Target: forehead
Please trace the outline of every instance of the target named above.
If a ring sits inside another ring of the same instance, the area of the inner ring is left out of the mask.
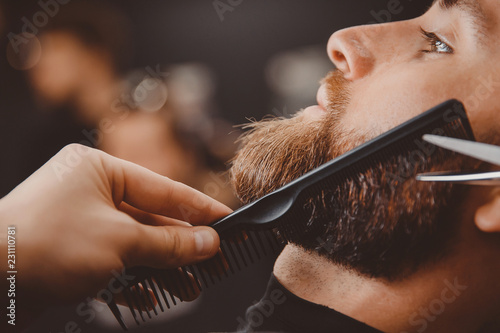
[[[434,0],[433,4],[428,13],[434,23],[438,25],[452,25],[455,34],[458,31],[462,31],[462,35],[466,35],[466,33],[473,34],[475,38],[474,43],[477,44],[482,43],[485,48],[491,50],[496,48],[498,43],[497,41],[500,34],[499,20],[500,16],[500,1],[496,0]]]
[[[468,12],[477,15],[482,15],[487,16],[487,14],[493,14],[498,16],[500,9],[500,1],[496,0],[433,0],[432,8],[436,7],[444,11],[456,9]]]

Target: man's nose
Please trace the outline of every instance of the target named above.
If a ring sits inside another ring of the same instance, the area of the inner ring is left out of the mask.
[[[370,26],[363,26],[350,28],[338,31],[332,35],[328,43],[327,51],[330,58],[337,68],[344,73],[344,77],[348,80],[354,81],[362,78],[369,74],[373,69],[375,64],[375,58],[373,52],[369,47],[370,44],[368,39],[371,34],[367,34],[367,29],[371,29]]]

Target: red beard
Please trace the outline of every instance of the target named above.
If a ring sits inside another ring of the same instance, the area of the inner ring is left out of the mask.
[[[240,140],[242,147],[233,161],[230,175],[238,196],[243,203],[251,202],[277,189],[308,172],[364,142],[366,138],[358,138],[352,133],[344,133],[339,125],[340,120],[345,111],[348,101],[347,82],[343,77],[343,73],[334,70],[324,80],[329,91],[327,111],[323,119],[315,121],[308,121],[299,116],[289,119],[269,119],[249,124],[243,128],[250,129]]]
[[[297,245],[326,257],[334,263],[353,269],[364,275],[393,279],[408,275],[426,262],[438,260],[446,251],[460,225],[460,205],[466,193],[464,188],[455,189],[452,185],[417,182],[411,174],[416,172],[462,169],[471,169],[475,166],[468,159],[445,152],[434,154],[416,170],[412,166],[410,154],[374,166],[365,173],[345,180],[335,188],[316,194],[309,202],[315,212],[307,222],[321,227],[307,229],[297,242]],[[341,125],[348,101],[348,85],[341,72],[332,72],[326,79],[329,96],[324,117],[313,121],[304,120],[300,115],[291,119],[266,120],[248,125],[250,131],[241,138],[242,147],[233,161],[230,175],[237,194],[243,203],[251,202],[279,188],[315,168],[367,141],[381,133],[371,133],[366,137],[354,132],[347,132]],[[399,183],[387,176],[402,168],[410,177]]]

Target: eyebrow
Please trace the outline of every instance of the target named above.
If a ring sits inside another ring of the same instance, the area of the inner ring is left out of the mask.
[[[486,16],[484,11],[480,4],[475,0],[434,0],[433,5],[438,5],[443,10],[448,11],[453,9],[457,9],[462,11],[472,18],[472,22],[475,29],[480,36],[480,37],[484,37],[487,35]]]

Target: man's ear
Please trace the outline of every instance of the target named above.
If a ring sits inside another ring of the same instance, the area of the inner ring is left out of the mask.
[[[476,225],[481,231],[486,232],[500,232],[500,188],[493,190],[492,194],[484,204],[480,206],[476,212],[475,217],[475,221]]]

